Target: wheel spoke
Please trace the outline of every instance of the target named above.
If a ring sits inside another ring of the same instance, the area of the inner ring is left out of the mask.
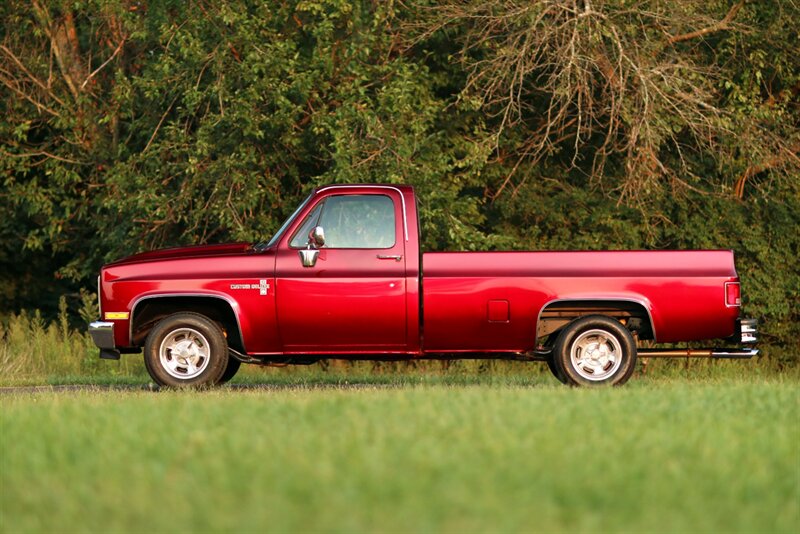
[[[613,333],[598,328],[586,331],[576,337],[570,348],[570,357],[573,368],[582,378],[592,381],[602,381],[614,375],[621,363],[618,351],[620,346],[618,340]]]
[[[203,373],[208,366],[210,353],[209,345],[205,337],[198,331],[192,328],[184,327],[175,330],[167,335],[162,342],[159,351],[159,357],[162,368],[170,375],[181,380],[189,380]]]

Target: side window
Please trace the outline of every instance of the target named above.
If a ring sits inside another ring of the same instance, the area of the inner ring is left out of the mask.
[[[330,197],[326,200],[319,224],[325,230],[326,248],[346,248],[379,249],[394,247],[396,226],[394,203],[387,195],[342,195]]]
[[[325,202],[323,201],[318,204],[308,215],[290,241],[290,247],[295,248],[305,248],[308,243],[308,237],[312,229],[318,224],[319,216]]]

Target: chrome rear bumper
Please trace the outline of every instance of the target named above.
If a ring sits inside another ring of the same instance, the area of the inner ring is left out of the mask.
[[[759,355],[759,350],[754,348],[746,347],[740,348],[666,349],[644,348],[637,349],[638,356],[646,358],[691,358],[736,359],[747,359]],[[733,343],[739,343],[749,345],[757,343],[757,319],[737,319],[736,333],[728,339]]]
[[[739,342],[745,344],[753,344],[757,343],[757,320],[748,318],[749,319],[742,319],[738,321],[738,326]]]
[[[115,348],[114,329],[114,323],[97,321],[89,324],[89,333],[96,346],[100,349],[100,358],[120,360],[120,352]]]

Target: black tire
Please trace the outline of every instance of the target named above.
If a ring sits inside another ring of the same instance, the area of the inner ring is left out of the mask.
[[[562,374],[567,384],[578,386],[587,386],[622,385],[629,379],[635,368],[637,353],[635,343],[629,331],[621,323],[610,317],[599,315],[592,315],[576,319],[566,326],[556,341],[553,354],[554,367]]]
[[[147,370],[154,381],[161,386],[176,387],[197,387],[212,386],[219,383],[228,367],[229,357],[227,342],[223,333],[217,324],[201,314],[189,312],[181,312],[169,316],[160,321],[150,332],[146,340],[144,350],[144,359]]]
[[[232,379],[236,374],[241,366],[241,362],[233,357],[232,358],[229,353],[228,363],[226,368],[222,376],[217,383],[221,385],[226,383]]]
[[[567,379],[556,366],[555,361],[555,354],[553,353],[547,358],[546,362],[549,369],[555,378],[564,384],[567,384]]]

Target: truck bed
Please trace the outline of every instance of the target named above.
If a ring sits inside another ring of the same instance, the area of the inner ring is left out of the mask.
[[[425,352],[476,351],[526,351],[534,348],[536,340],[536,322],[545,307],[557,302],[606,301],[637,303],[645,309],[652,323],[653,336],[656,342],[686,341],[732,336],[739,308],[726,306],[725,283],[738,281],[732,250],[701,251],[459,252],[425,253],[422,257],[424,346]]]

